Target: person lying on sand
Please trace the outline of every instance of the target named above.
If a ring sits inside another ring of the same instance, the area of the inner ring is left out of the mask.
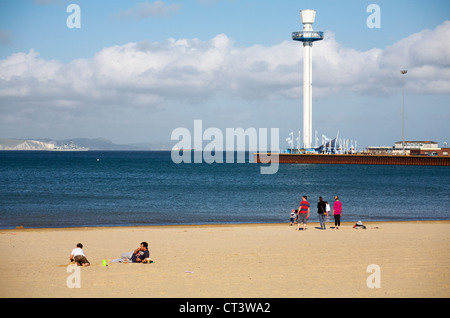
[[[121,259],[116,259],[111,261],[114,262],[119,262],[123,263],[129,261],[133,263],[139,263],[150,260],[149,259],[150,255],[148,248],[148,243],[146,242],[140,242],[140,247],[136,249],[132,252],[124,253],[121,255]]]

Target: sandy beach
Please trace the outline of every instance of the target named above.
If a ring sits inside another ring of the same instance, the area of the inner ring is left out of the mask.
[[[296,231],[294,226],[282,224],[125,227],[99,228],[31,229],[0,230],[0,253],[1,297],[61,297],[65,298],[78,297],[95,298],[99,297],[202,298],[289,298],[314,297],[450,297],[450,221],[429,221],[425,222],[365,222],[367,229],[352,229],[354,223],[343,223],[339,230],[334,230],[330,221],[325,231],[317,229],[319,223],[309,223],[307,231]],[[122,253],[134,250],[143,241],[148,241],[152,264],[131,264],[111,263],[106,267],[102,267],[102,259],[118,259]],[[84,246],[84,251],[92,266],[80,269],[78,279],[81,288],[69,288],[68,281],[75,282],[74,271],[68,269],[70,252],[80,241]]]

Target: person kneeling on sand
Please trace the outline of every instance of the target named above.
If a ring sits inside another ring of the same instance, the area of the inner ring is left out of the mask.
[[[141,242],[140,247],[136,249],[132,252],[123,253],[121,256],[121,259],[116,259],[111,262],[115,262],[126,263],[124,262],[140,263],[145,261],[149,261],[150,254],[148,248],[148,243],[146,242]]]
[[[78,266],[83,266],[83,267],[87,266],[91,265],[90,264],[85,255],[83,249],[82,251],[83,245],[80,243],[79,242],[76,246],[76,248],[72,250],[72,252],[70,256],[70,260],[71,262],[75,261]]]

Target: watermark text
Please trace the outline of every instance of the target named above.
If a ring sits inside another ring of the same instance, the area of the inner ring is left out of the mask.
[[[66,24],[69,29],[77,28],[77,29],[81,28],[81,9],[79,5],[75,4],[71,4],[67,6],[66,11],[68,13],[72,13],[67,17]]]
[[[366,268],[367,273],[372,273],[368,277],[366,281],[367,287],[370,288],[381,288],[381,269],[379,265],[375,264],[371,264]]]
[[[381,10],[379,5],[375,4],[371,4],[367,6],[366,12],[371,13],[368,17],[366,21],[367,27],[371,29],[376,28],[381,28]]]
[[[67,287],[72,289],[75,288],[81,288],[81,271],[79,267],[75,264],[73,264],[68,266],[67,267],[67,272],[72,274],[67,277],[66,282]]]
[[[189,129],[182,127],[172,130],[171,139],[179,141],[172,149],[171,156],[174,163],[223,163],[242,163],[246,163],[246,153],[260,152],[259,157],[261,164],[261,174],[274,174],[278,171],[279,139],[279,128],[270,128],[270,149],[268,145],[268,128],[248,128],[244,130],[243,128],[226,128],[225,135],[221,129],[215,127],[211,127],[204,130],[202,120],[194,120],[194,129],[192,135]],[[202,144],[208,142],[206,145]]]

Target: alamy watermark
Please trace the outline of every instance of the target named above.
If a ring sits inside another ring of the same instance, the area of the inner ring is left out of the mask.
[[[68,13],[72,13],[67,17],[66,21],[66,24],[69,29],[77,28],[81,28],[81,9],[79,5],[77,4],[71,4],[67,6],[66,11]]]
[[[370,288],[381,288],[381,269],[379,265],[375,264],[371,264],[367,267],[366,272],[372,274],[368,276],[368,277],[366,281],[367,287]]]
[[[188,128],[181,127],[174,129],[171,135],[171,140],[177,140],[178,142],[172,149],[171,156],[173,163],[224,163],[224,156],[226,163],[245,163],[247,150],[250,155],[255,152],[259,152],[259,161],[263,164],[260,169],[260,174],[275,174],[278,170],[279,164],[278,160],[279,156],[279,128],[270,128],[270,149],[268,145],[268,128],[262,128],[257,129],[252,127],[244,130],[243,128],[226,128],[225,135],[221,129],[214,127],[210,127],[203,131],[203,124],[202,120],[194,120],[194,128],[193,135]],[[254,162],[250,157],[248,162]],[[205,140],[208,144],[204,145]]]
[[[368,17],[366,21],[366,23],[367,27],[371,29],[376,28],[381,28],[381,10],[379,5],[375,4],[371,4],[367,6],[366,12],[371,13]]]
[[[80,267],[75,264],[72,264],[66,267],[68,268],[66,269],[68,273],[72,273],[67,277],[66,282],[67,287],[72,289],[75,288],[81,288],[81,272]]]

